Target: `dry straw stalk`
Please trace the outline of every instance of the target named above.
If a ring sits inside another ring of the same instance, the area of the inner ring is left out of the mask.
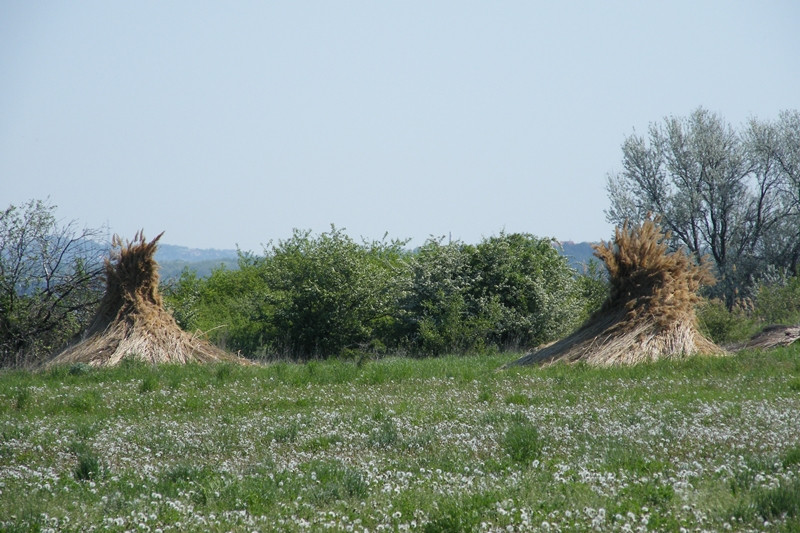
[[[669,238],[653,220],[648,219],[638,226],[625,225],[616,229],[613,243],[603,243],[594,246],[596,256],[604,262],[609,274],[610,295],[600,310],[572,335],[523,357],[510,365],[547,364],[559,361],[571,362],[582,361],[595,365],[633,364],[665,358],[679,358],[694,354],[724,354],[725,352],[697,330],[695,307],[699,300],[697,292],[701,286],[715,283],[706,261],[696,263],[682,251],[669,252],[667,244]]]
[[[163,233],[148,243],[141,231],[136,234],[133,241],[124,243],[116,234],[113,239],[111,256],[105,263],[106,291],[96,314],[79,342],[71,346],[47,362],[45,366],[83,362],[95,366],[114,366],[127,357],[132,357],[151,363],[219,362],[224,361],[248,364],[247,360],[229,353],[208,343],[205,339],[181,330],[172,316],[164,308],[158,288],[159,282],[158,265],[154,258],[158,242]]]

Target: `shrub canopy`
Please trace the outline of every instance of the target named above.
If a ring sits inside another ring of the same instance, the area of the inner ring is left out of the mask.
[[[585,304],[582,285],[551,241],[526,234],[500,234],[475,245],[431,239],[414,251],[405,250],[403,241],[356,242],[334,226],[330,231],[315,236],[307,231],[295,231],[291,238],[269,246],[261,257],[240,253],[239,271],[218,269],[205,281],[187,272],[167,292],[168,304],[183,327],[207,330],[216,342],[249,355],[303,359],[362,353],[408,353],[416,355],[437,355],[536,345],[568,332],[580,320]]]

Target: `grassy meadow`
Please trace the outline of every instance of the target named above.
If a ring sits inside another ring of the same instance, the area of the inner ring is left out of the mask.
[[[580,365],[500,370],[515,354],[351,362],[272,363],[261,367],[213,366],[148,366],[127,362],[112,370],[77,365],[38,373],[11,371],[0,373],[0,531],[534,531],[800,531],[800,346],[766,352],[746,352],[724,358],[697,358],[625,368],[598,369]]]

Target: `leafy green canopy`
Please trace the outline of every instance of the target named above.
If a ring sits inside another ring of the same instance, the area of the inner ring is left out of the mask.
[[[212,340],[249,355],[286,357],[304,359],[330,356],[378,343],[394,325],[398,297],[403,293],[403,241],[358,243],[333,226],[331,231],[313,237],[309,231],[295,230],[291,238],[269,246],[262,257],[241,253],[238,270],[217,269],[206,281],[186,271],[175,286],[166,290],[167,301],[180,325],[187,329],[198,328],[208,332]]]
[[[580,281],[549,239],[539,239],[527,234],[499,234],[474,246],[456,242],[444,244],[442,239],[429,239],[419,250],[407,251],[403,241],[381,241],[358,243],[333,226],[330,231],[318,235],[296,230],[290,238],[268,247],[263,257],[240,253],[239,270],[218,269],[205,281],[186,271],[176,285],[165,291],[167,303],[183,328],[207,330],[213,341],[252,356],[306,359],[360,353],[405,353],[425,355],[513,348],[543,343],[565,334],[584,317],[588,293],[597,290],[597,282]]]
[[[510,349],[538,344],[552,340],[569,331],[580,319],[583,302],[573,271],[548,239],[540,239],[527,234],[502,234],[486,239],[476,246],[430,240],[409,259],[411,286],[404,303],[406,332],[414,350],[423,353],[436,355],[448,352],[468,352],[492,347]]]

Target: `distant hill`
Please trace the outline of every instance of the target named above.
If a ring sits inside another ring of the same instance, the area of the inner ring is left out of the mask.
[[[582,272],[585,266],[589,261],[594,260],[599,261],[593,254],[594,251],[592,247],[593,243],[583,242],[576,243],[571,241],[561,241],[561,252],[568,260],[571,266],[579,272]]]
[[[220,259],[218,260],[190,261],[178,260],[159,261],[159,274],[162,281],[166,281],[178,278],[186,268],[196,273],[198,277],[205,278],[211,275],[212,271],[223,266],[229,270],[234,270],[238,269],[238,259]]]
[[[238,268],[238,254],[236,250],[226,249],[200,249],[168,244],[159,244],[155,257],[160,267],[160,278],[165,281],[179,277],[185,268],[192,270],[200,277],[208,277],[214,269],[218,268],[222,265],[229,269],[234,270]]]
[[[220,260],[231,259],[236,260],[238,256],[237,250],[229,249],[199,249],[176,245],[164,244],[159,243],[155,257],[158,262],[167,261],[175,261],[198,262],[210,260]]]

